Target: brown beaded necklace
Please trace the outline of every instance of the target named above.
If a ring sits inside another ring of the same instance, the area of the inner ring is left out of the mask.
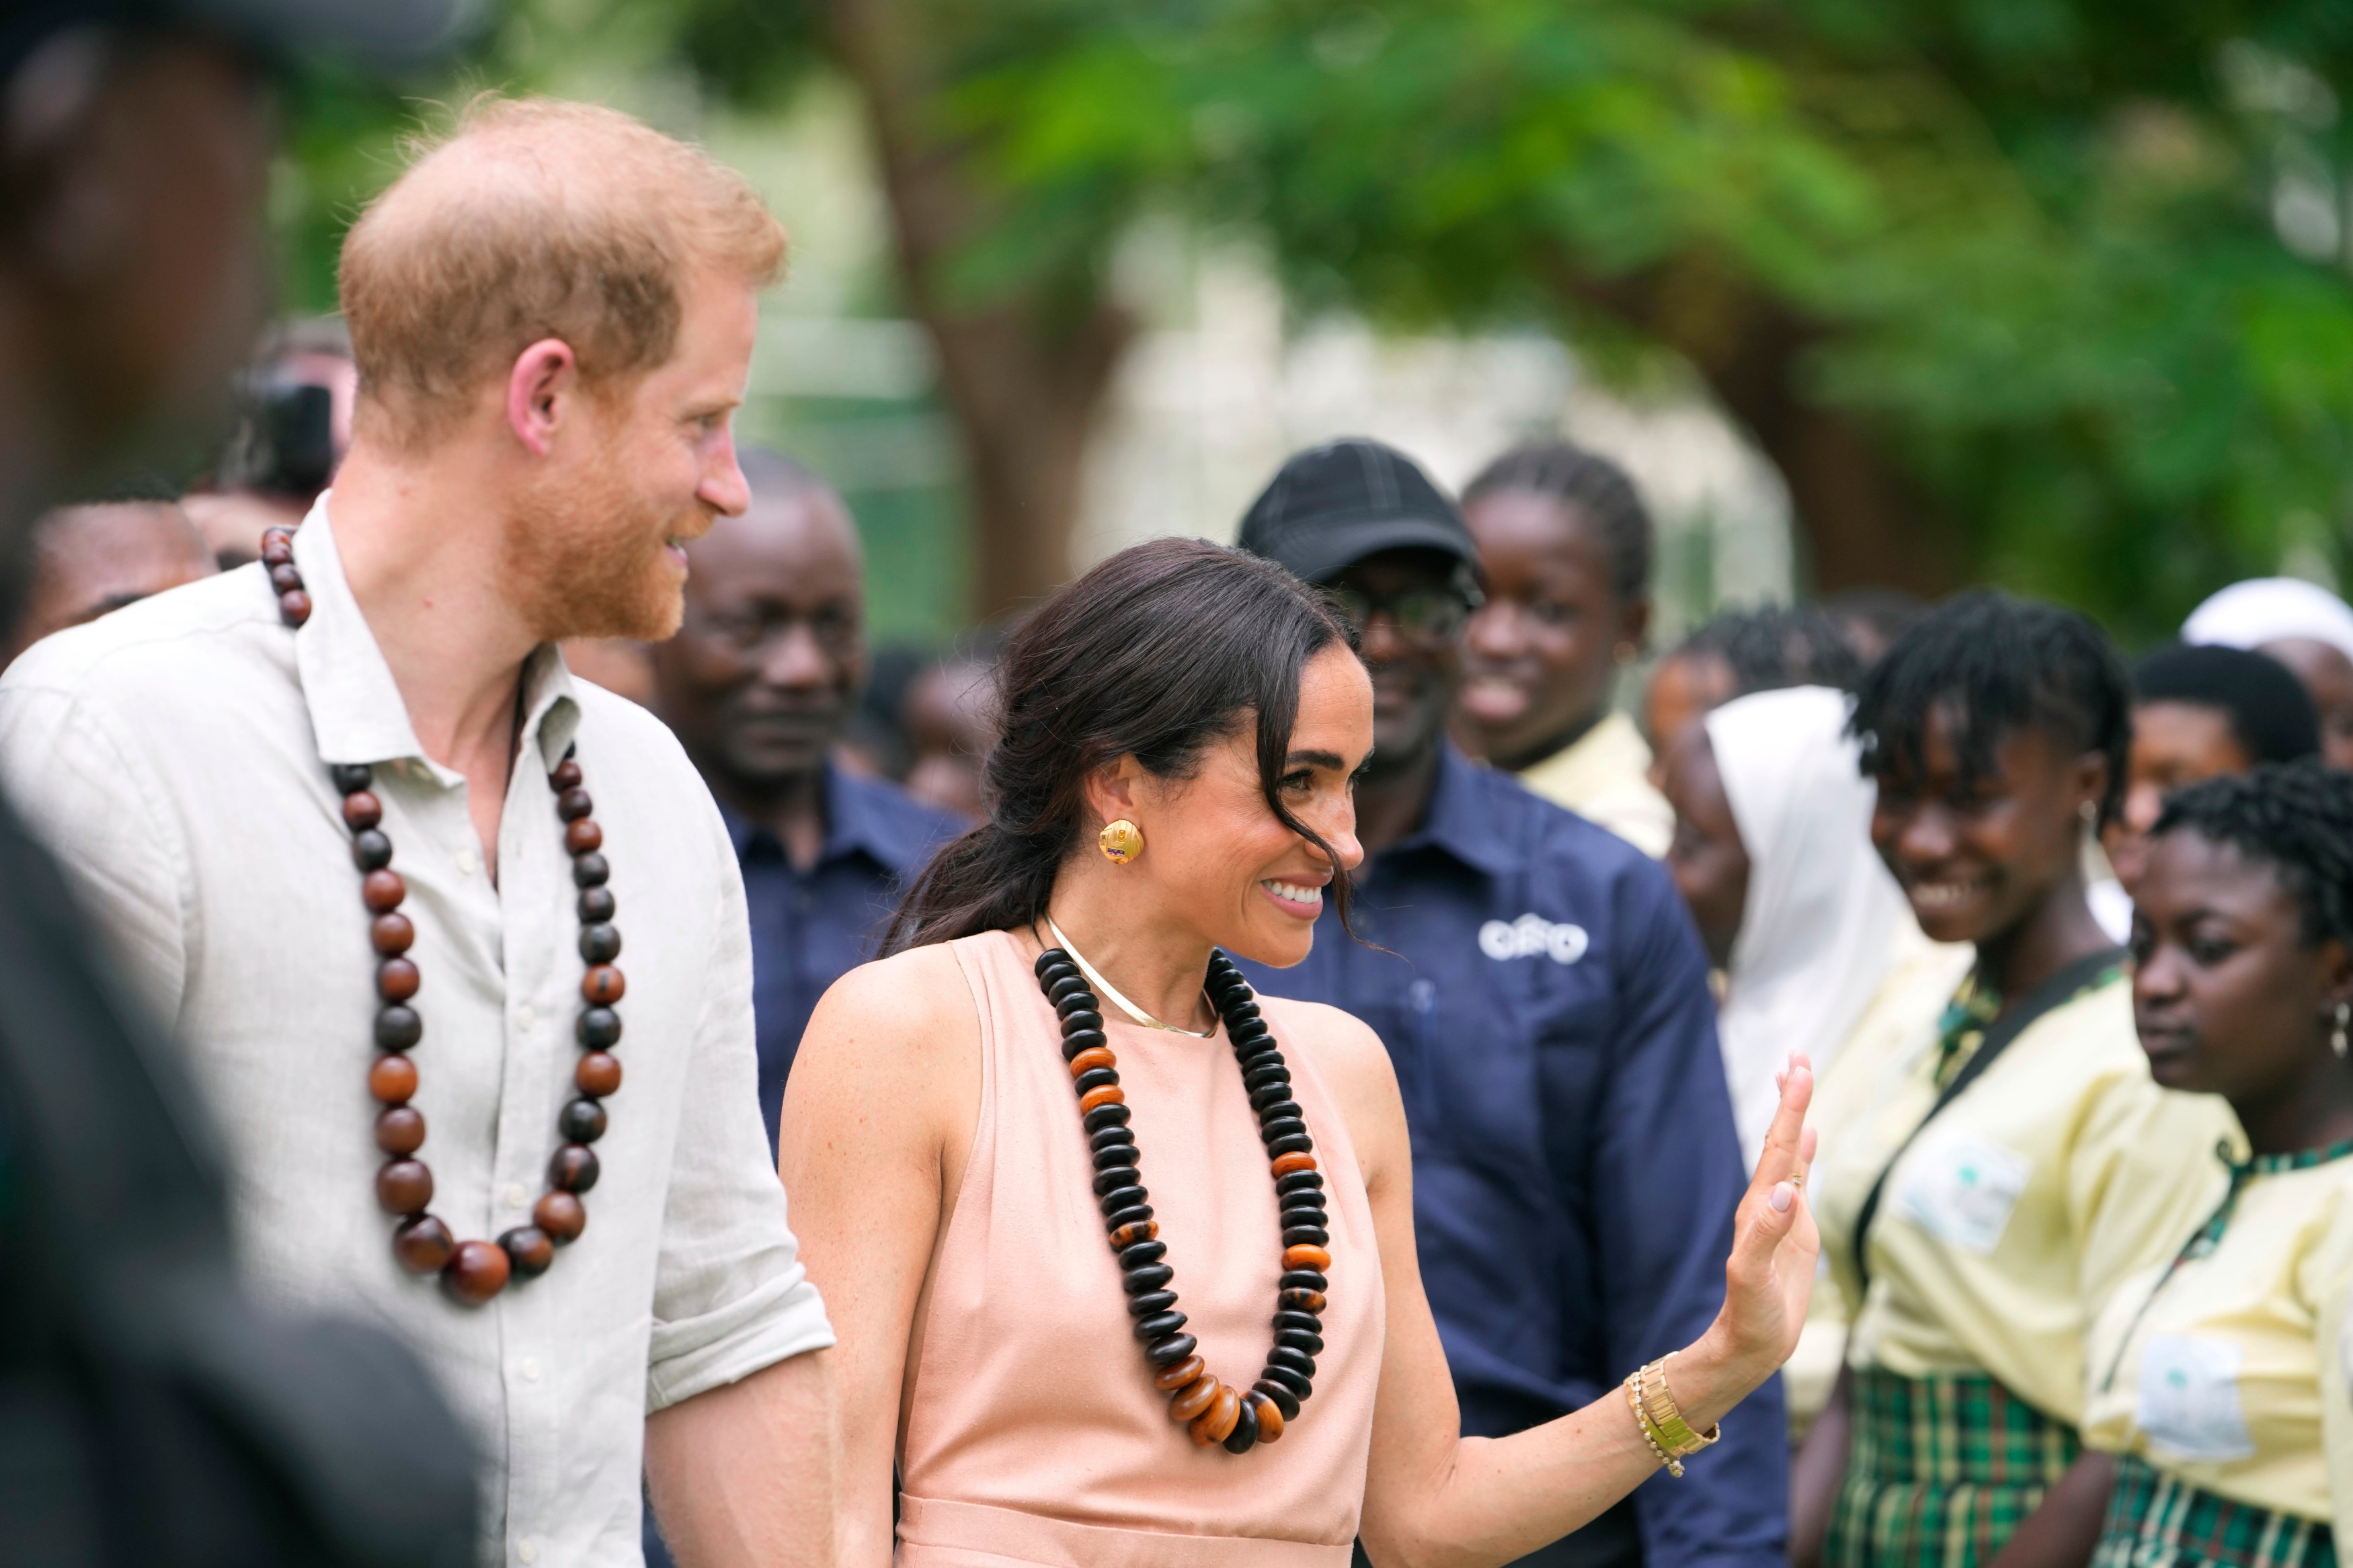
[[[1288,1068],[1245,979],[1225,953],[1213,951],[1204,988],[1225,1023],[1271,1161],[1278,1196],[1282,1250],[1271,1348],[1261,1373],[1247,1394],[1208,1374],[1172,1287],[1174,1278],[1142,1178],[1129,1113],[1093,989],[1066,948],[1043,951],[1033,966],[1041,989],[1058,1014],[1068,1063],[1096,1170],[1093,1184],[1155,1387],[1169,1395],[1171,1418],[1187,1424],[1197,1447],[1219,1444],[1234,1455],[1278,1439],[1312,1392],[1330,1260],[1325,1198],[1303,1111],[1292,1096]]]
[[[419,988],[421,974],[407,952],[416,937],[413,922],[398,910],[406,897],[405,880],[390,867],[393,852],[367,764],[331,764],[371,921],[370,941],[379,958],[375,986],[382,1004],[373,1031],[379,1053],[368,1072],[369,1093],[382,1105],[374,1128],[376,1144],[387,1156],[374,1183],[379,1205],[399,1219],[391,1237],[395,1257],[410,1272],[438,1275],[447,1292],[463,1305],[478,1305],[499,1294],[512,1277],[535,1278],[551,1267],[555,1247],[576,1239],[587,1221],[581,1195],[596,1185],[600,1165],[591,1145],[606,1131],[607,1118],[600,1100],[618,1089],[623,1069],[609,1049],[620,1039],[621,1023],[615,1007],[627,984],[614,961],[622,947],[600,831],[572,748],[549,775],[578,894],[579,949],[588,966],[580,988],[586,1004],[575,1028],[584,1050],[573,1075],[580,1095],[566,1103],[557,1118],[562,1142],[550,1161],[547,1190],[533,1207],[533,1224],[510,1229],[494,1242],[454,1239],[448,1225],[427,1209],[435,1191],[432,1173],[416,1155],[427,1137],[425,1119],[410,1103],[419,1083],[411,1051],[422,1036],[422,1019],[408,1004]],[[291,530],[266,531],[261,552],[286,625],[298,628],[308,620],[312,605],[293,561]]]

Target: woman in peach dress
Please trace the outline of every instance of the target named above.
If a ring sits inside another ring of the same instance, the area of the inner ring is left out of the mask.
[[[1002,666],[1003,738],[987,760],[991,819],[940,853],[902,909],[895,954],[848,974],[824,999],[802,1044],[785,1101],[781,1161],[807,1261],[833,1313],[843,1429],[839,1545],[845,1567],[1345,1568],[1359,1536],[1375,1563],[1504,1564],[1583,1525],[1666,1463],[1703,1447],[1716,1419],[1786,1359],[1801,1326],[1818,1244],[1802,1196],[1808,1070],[1798,1058],[1737,1224],[1724,1310],[1698,1342],[1630,1375],[1625,1392],[1510,1438],[1466,1440],[1416,1261],[1408,1133],[1389,1060],[1371,1029],[1335,1008],[1250,995],[1225,952],[1284,966],[1303,958],[1335,873],[1358,863],[1351,783],[1372,744],[1372,689],[1342,623],[1315,593],[1269,563],[1208,543],[1161,540],[1115,555],[1040,607],[1014,637]]]

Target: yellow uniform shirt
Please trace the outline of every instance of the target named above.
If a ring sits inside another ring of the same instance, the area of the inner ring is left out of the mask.
[[[2353,1273],[2353,1149],[2340,1144],[2330,1158],[2295,1168],[2296,1157],[2257,1159],[2232,1199],[2182,1251],[2178,1261],[2140,1271],[2118,1289],[2097,1321],[2090,1342],[2091,1378],[2083,1436],[2090,1447],[2135,1453],[2191,1485],[2237,1501],[2336,1525],[2341,1541],[2353,1522],[2353,1410],[2345,1386],[2342,1319]]]
[[[1851,1253],[1852,1220],[1878,1173],[1931,1100],[1920,1100],[1915,1086],[1926,1079],[1921,1062],[1937,1049],[1937,1018],[1975,960],[1973,946],[1932,942],[1906,922],[1902,952],[1850,1035],[1819,1072],[1808,1121],[1817,1131],[1818,1146],[1808,1184],[1823,1242],[1820,1268],[1799,1346],[1782,1371],[1793,1441],[1798,1441],[1826,1403],[1841,1361],[1854,1305],[1852,1267],[1841,1282],[1833,1260]],[[1834,1237],[1831,1205],[1839,1211],[1846,1226]]]
[[[1664,856],[1673,833],[1673,808],[1647,779],[1653,754],[1630,719],[1613,711],[1595,724],[1577,742],[1517,774],[1520,783],[1538,795],[1588,818],[1655,858]]]
[[[2051,1418],[2079,1424],[2085,1385],[2084,1338],[2092,1319],[2123,1279],[2165,1261],[2219,1200],[2225,1184],[2220,1169],[2200,1152],[2239,1137],[2234,1118],[2220,1098],[2166,1092],[2150,1079],[2133,1025],[2127,983],[2121,976],[2090,988],[2033,1021],[1982,1075],[1914,1139],[1892,1167],[1866,1241],[1870,1280],[1850,1337],[1849,1364],[1915,1378],[1942,1373],[1988,1373]],[[1935,1099],[1936,1055],[1924,1057],[1910,1096],[1915,1122]]]

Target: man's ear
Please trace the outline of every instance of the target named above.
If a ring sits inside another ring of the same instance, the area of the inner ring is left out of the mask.
[[[1090,773],[1083,785],[1086,803],[1098,820],[1104,823],[1124,818],[1134,820],[1146,772],[1132,754],[1126,754]]]
[[[526,347],[512,364],[507,387],[506,412],[511,430],[529,452],[537,457],[546,457],[552,449],[556,430],[570,413],[570,405],[581,394],[579,373],[575,352],[560,339],[547,337]]]

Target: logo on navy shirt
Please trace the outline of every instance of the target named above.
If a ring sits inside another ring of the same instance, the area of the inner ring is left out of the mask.
[[[1485,922],[1477,932],[1480,948],[1489,958],[1499,961],[1544,956],[1563,966],[1576,963],[1590,947],[1587,930],[1574,923],[1548,921],[1532,911],[1512,921],[1497,920]]]

